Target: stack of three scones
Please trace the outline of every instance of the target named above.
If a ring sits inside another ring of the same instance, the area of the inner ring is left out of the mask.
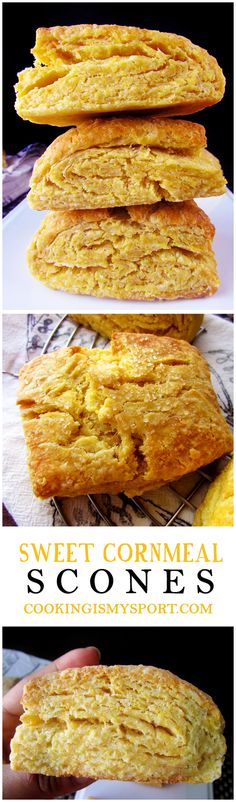
[[[127,27],[88,24],[37,30],[34,50],[35,64],[18,75],[16,110],[22,118],[33,122],[61,126],[74,126],[58,137],[35,164],[28,198],[31,209],[51,210],[46,216],[28,249],[28,264],[33,275],[49,287],[72,293],[123,299],[142,300],[194,298],[213,294],[220,285],[212,245],[214,227],[205,213],[198,207],[192,198],[220,195],[225,192],[225,180],[218,160],[206,150],[206,139],[204,126],[175,117],[192,113],[218,102],[224,94],[224,76],[214,57],[185,38],[172,34]]]

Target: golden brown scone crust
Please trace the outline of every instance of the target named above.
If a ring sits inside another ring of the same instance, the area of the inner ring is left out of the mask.
[[[179,782],[195,783],[210,782],[220,776],[225,749],[224,722],[219,710],[210,697],[189,683],[164,670],[140,665],[136,666],[99,666],[68,670],[33,679],[25,685],[23,699],[25,712],[21,718],[22,724],[17,728],[11,746],[11,763],[13,770],[57,776],[72,775],[140,782],[159,786]]]
[[[207,146],[206,132],[204,126],[191,121],[174,119],[163,119],[153,113],[141,117],[133,115],[119,116],[94,117],[81,119],[77,127],[71,128],[55,139],[48,147],[44,154],[37,160],[35,168],[36,178],[44,176],[46,166],[53,164],[78,150],[86,150],[98,146],[111,147],[139,145],[154,147],[173,152],[194,152]]]
[[[75,496],[88,493],[117,493],[124,490],[130,497],[176,479],[232,450],[232,437],[229,427],[221,413],[210,380],[208,365],[196,349],[184,341],[147,334],[114,333],[110,348],[93,350],[72,346],[34,359],[23,367],[20,373],[18,400],[21,409],[28,452],[28,462],[34,493],[43,499],[53,496]]]
[[[232,459],[212,483],[209,488],[202,503],[195,514],[193,522],[194,526],[234,526],[234,464]]]
[[[223,73],[214,57],[182,36],[150,30],[114,25],[85,25],[39,29],[36,34],[36,45],[32,52],[35,57],[35,66],[22,71],[18,76],[16,110],[21,117],[35,122],[63,126],[77,124],[80,115],[155,109],[166,116],[191,113],[218,102],[223,97],[225,84]]]
[[[156,115],[150,115],[145,118],[133,117],[83,120],[77,128],[70,129],[55,140],[35,164],[30,184],[31,190],[27,199],[33,209],[86,209],[152,203],[165,199],[172,202],[207,196],[219,195],[225,192],[225,180],[218,160],[205,149],[206,143],[204,127],[188,121],[161,119]]]
[[[51,212],[45,218],[29,246],[27,255],[29,268],[33,275],[51,288],[73,293],[136,300],[175,299],[181,297],[200,297],[214,293],[220,285],[212,245],[214,227],[207,216],[193,201],[175,204],[164,202],[158,204],[116,209],[87,210],[70,212]]]
[[[183,339],[192,342],[203,321],[203,315],[191,314],[121,314],[107,314],[103,315],[77,314],[72,313],[68,316],[78,324],[82,324],[86,327],[90,327],[95,330],[103,336],[110,338],[115,331],[129,331],[139,333],[151,333],[160,336],[169,336],[178,339]]]

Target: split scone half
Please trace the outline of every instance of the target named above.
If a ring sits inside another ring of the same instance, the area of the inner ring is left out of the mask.
[[[215,293],[220,284],[212,247],[212,242],[215,230],[206,214],[192,201],[174,204],[163,201],[155,205],[122,208],[63,212],[51,212],[44,218],[27,251],[28,266],[32,274],[50,288],[72,293],[121,299],[144,300],[188,298],[207,296]]]
[[[200,327],[203,321],[203,315],[193,314],[170,314],[166,313],[158,314],[105,314],[101,315],[87,314],[76,314],[72,313],[68,316],[77,323],[93,329],[103,336],[110,338],[115,331],[129,331],[139,333],[151,333],[160,336],[169,336],[178,339],[183,339],[192,342]]]
[[[220,776],[226,746],[223,734],[224,722],[221,713],[210,697],[192,685],[167,671],[147,666],[101,666],[72,669],[32,679],[25,685],[22,703],[25,711],[21,718],[22,724],[17,727],[11,746],[11,765],[13,770],[56,776],[70,775],[138,782],[160,786],[179,782],[190,783],[209,783]]]
[[[234,526],[234,462],[231,460],[211,484],[205,496],[203,501],[195,514],[193,522],[194,526]]]
[[[34,359],[25,365],[20,372],[18,403],[21,409],[28,454],[28,463],[34,494],[42,498],[48,498],[55,495],[71,497],[88,493],[117,493],[124,490],[131,497],[175,480],[232,450],[232,437],[230,429],[221,412],[211,384],[208,365],[196,348],[181,340],[147,334],[126,333],[114,333],[110,348],[93,350],[76,346],[67,347]]]
[[[35,58],[34,66],[26,69],[18,74],[16,110],[22,118],[37,123],[65,126],[76,124],[81,115],[123,111],[156,109],[167,115],[192,113],[218,102],[223,97],[225,85],[224,76],[216,60],[205,50],[193,44],[186,38],[173,34],[124,26],[83,24],[79,25],[37,29],[36,44],[32,51]]]
[[[206,150],[206,137],[204,127],[190,121],[161,119],[156,116],[149,116],[145,118],[127,117],[123,118],[91,119],[81,122],[77,128],[71,129],[57,138],[36,162],[30,184],[31,190],[28,196],[29,203],[32,208],[38,210],[50,209],[57,210],[104,208],[141,204],[151,204],[161,200],[177,201],[224,194],[226,183],[218,159]]]

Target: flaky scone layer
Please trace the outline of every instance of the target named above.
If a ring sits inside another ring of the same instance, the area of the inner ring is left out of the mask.
[[[164,202],[154,205],[112,209],[91,210],[72,212],[51,212],[46,216],[28,248],[27,256],[30,272],[49,287],[74,293],[117,298],[146,300],[163,299],[175,299],[181,297],[199,297],[212,294],[217,290],[219,283],[215,260],[211,245],[214,232],[214,228],[205,213],[192,201],[174,204]]]
[[[193,522],[194,526],[234,526],[234,464],[232,459],[228,464],[212,483],[209,488],[203,501],[195,514]]]
[[[225,180],[218,160],[204,148],[206,144],[204,128],[188,121],[176,120],[163,120],[154,115],[142,119],[138,117],[95,119],[81,122],[77,128],[71,129],[57,138],[36,162],[30,183],[31,189],[27,199],[33,209],[80,209],[103,208],[146,203],[150,204],[162,200],[177,201],[221,194],[225,192]]]
[[[150,30],[112,25],[85,25],[39,29],[36,33],[36,45],[32,52],[35,57],[35,66],[24,70],[18,74],[16,110],[21,117],[37,123],[46,123],[59,126],[77,124],[80,115],[123,111],[156,109],[167,115],[191,113],[218,102],[223,97],[225,84],[223,73],[214,57],[182,36]]]
[[[170,314],[166,313],[158,314],[105,314],[101,315],[87,314],[76,314],[72,313],[68,316],[77,323],[90,327],[95,330],[103,336],[111,338],[112,334],[116,331],[129,331],[139,333],[149,333],[173,337],[177,339],[184,339],[190,342],[193,340],[200,327],[203,320],[203,315],[193,314]]]
[[[25,685],[23,699],[25,712],[21,718],[22,724],[17,728],[11,746],[11,763],[13,770],[57,776],[70,775],[141,782],[159,786],[176,782],[208,783],[220,776],[223,759],[225,753],[224,722],[219,710],[210,697],[189,683],[166,671],[152,667],[140,666],[99,666],[68,670],[33,679]]]
[[[32,360],[21,369],[18,397],[28,452],[28,462],[34,493],[43,499],[52,496],[75,496],[88,493],[115,493],[123,491],[132,496],[176,479],[230,451],[232,447],[232,434],[221,413],[211,384],[208,366],[199,352],[185,341],[148,334],[132,334],[127,332],[113,334],[110,348],[93,350],[77,347],[68,347]]]

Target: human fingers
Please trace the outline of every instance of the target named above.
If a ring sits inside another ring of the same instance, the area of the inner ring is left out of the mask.
[[[53,799],[74,793],[93,782],[92,778],[60,777],[53,777],[42,775],[33,775],[23,772],[13,772],[9,764],[3,766],[3,799]]]
[[[44,675],[50,673],[63,670],[67,668],[71,668],[82,667],[88,665],[97,665],[100,660],[100,653],[97,647],[90,647],[74,649],[60,656],[46,666],[25,677],[8,691],[3,700],[3,711],[7,710],[8,714],[20,717],[22,710],[21,702],[23,687],[28,681],[36,676]]]
[[[100,651],[95,647],[89,647],[85,648],[72,650],[57,658],[52,662],[30,675],[24,678],[11,689],[3,698],[3,736],[4,758],[7,762],[10,748],[10,741],[14,734],[16,727],[19,722],[19,718],[23,711],[21,701],[24,686],[27,681],[37,676],[43,675],[68,668],[82,667],[88,665],[97,665],[100,660]]]

